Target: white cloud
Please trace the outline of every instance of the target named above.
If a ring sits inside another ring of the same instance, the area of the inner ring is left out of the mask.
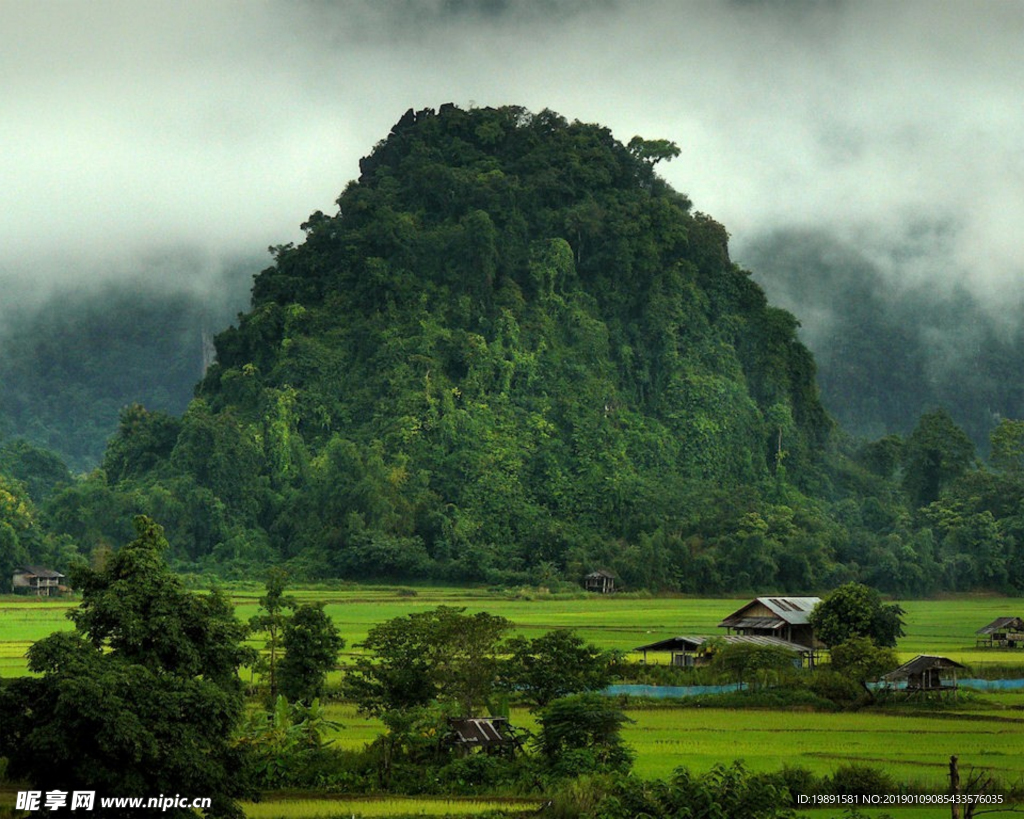
[[[1014,230],[1024,219],[1024,110],[1016,98],[1024,84],[1024,7],[1017,3],[879,3],[677,2],[653,0],[619,4],[383,2],[328,3],[130,2],[0,4],[0,24],[7,35],[0,66],[6,84],[0,99],[0,244],[5,248],[0,277],[62,284],[130,267],[151,248],[191,245],[212,254],[236,254],[299,238],[298,224],[315,209],[328,211],[363,156],[408,107],[435,107],[445,102],[554,108],[568,117],[603,122],[624,140],[637,133],[676,140],[684,152],[663,174],[730,229],[741,262],[744,244],[760,233],[787,227],[818,227],[874,246],[896,275],[956,277],[995,301],[1020,284],[1024,255]],[[942,224],[949,244],[917,248],[916,262],[898,248],[923,224]]]

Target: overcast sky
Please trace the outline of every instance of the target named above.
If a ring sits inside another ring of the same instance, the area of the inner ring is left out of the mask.
[[[390,0],[200,2],[0,0],[0,193],[0,293],[13,300],[18,284],[38,292],[138,271],[152,258],[180,248],[190,251],[181,273],[200,287],[223,258],[301,238],[298,226],[313,211],[335,212],[334,199],[358,172],[358,162],[408,108],[515,104],[609,126],[623,142],[635,134],[677,141],[682,156],[658,170],[731,231],[736,259],[759,235],[792,228],[821,229],[864,246],[895,281],[964,282],[993,306],[1016,299],[1024,270],[1024,58],[1024,5],[1019,2],[805,2],[801,0],[573,2],[556,0]],[[163,264],[153,276],[167,281]]]

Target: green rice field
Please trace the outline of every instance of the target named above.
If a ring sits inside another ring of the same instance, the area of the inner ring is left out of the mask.
[[[718,633],[717,624],[750,598],[709,598],[608,596],[566,597],[533,592],[520,596],[480,589],[366,587],[338,589],[303,589],[292,593],[302,601],[321,601],[348,643],[342,661],[358,652],[357,646],[373,625],[391,618],[441,605],[464,606],[471,612],[484,610],[510,619],[518,632],[533,637],[553,628],[568,627],[601,647],[626,651],[663,638],[678,635]],[[899,643],[899,654],[906,660],[920,653],[941,654],[978,670],[997,665],[1019,667],[1024,677],[1024,650],[996,650],[975,648],[975,630],[1001,615],[1024,615],[1024,599],[976,595],[921,601],[900,601],[905,610],[906,635]],[[0,674],[13,675],[25,672],[24,653],[31,642],[59,629],[71,628],[64,615],[75,601],[38,601],[32,598],[0,597]],[[229,588],[241,619],[255,615],[262,588],[253,586]]]
[[[636,753],[634,772],[645,778],[663,778],[680,766],[703,772],[719,763],[742,759],[751,771],[776,771],[784,765],[804,768],[820,776],[831,774],[839,765],[857,763],[885,768],[898,782],[913,783],[936,794],[944,790],[950,755],[957,755],[965,768],[981,768],[1008,785],[1024,782],[1024,692],[994,698],[980,697],[960,711],[904,715],[870,710],[848,713],[827,713],[787,710],[686,708],[657,705],[628,707],[624,738]],[[345,726],[332,737],[339,747],[357,749],[374,739],[381,730],[379,722],[359,716],[351,705],[333,704],[328,709],[328,718]],[[519,728],[534,729],[534,721],[527,711],[514,709],[510,718]]]

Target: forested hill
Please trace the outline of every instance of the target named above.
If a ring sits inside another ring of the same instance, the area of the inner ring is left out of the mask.
[[[302,245],[276,248],[274,265],[256,278],[251,311],[215,341],[218,361],[201,385],[191,413],[237,419],[257,445],[252,464],[285,502],[272,527],[281,550],[318,549],[334,573],[414,572],[423,561],[456,566],[455,573],[526,569],[547,561],[558,568],[681,519],[710,491],[764,482],[784,456],[789,478],[799,485],[809,481],[831,425],[816,396],[812,358],[796,338],[794,317],[767,304],[761,288],[729,261],[726,230],[656,176],[654,165],[678,152],[670,142],[635,139],[623,146],[607,129],[513,108],[468,110],[446,107],[407,114],[361,163],[361,176],[341,194],[337,216],[310,216]]]
[[[47,491],[67,473],[29,446],[0,442],[0,570],[17,560],[65,566],[77,555],[97,560],[133,538],[132,515],[145,513],[164,525],[176,569],[250,577],[283,563],[295,578],[367,578],[549,585],[601,568],[614,572],[620,587],[715,593],[752,590],[809,593],[855,579],[895,593],[925,594],[941,589],[1024,589],[1024,421],[1003,419],[992,434],[990,469],[977,464],[972,442],[943,410],[924,414],[910,435],[855,445],[836,430],[816,398],[813,358],[797,339],[795,317],[768,304],[760,287],[729,259],[727,231],[659,178],[654,167],[679,153],[670,141],[615,140],[607,129],[516,108],[462,110],[408,112],[361,164],[361,176],[344,190],[336,215],[313,214],[301,245],[273,248],[274,264],[255,279],[251,310],[215,339],[217,358],[181,417],[134,405],[123,410],[100,469]]]

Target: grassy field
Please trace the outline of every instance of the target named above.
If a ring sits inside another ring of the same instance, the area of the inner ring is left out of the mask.
[[[373,625],[391,618],[441,605],[464,606],[470,611],[485,611],[510,618],[518,632],[532,637],[557,627],[569,627],[599,646],[627,651],[646,643],[676,635],[719,633],[718,622],[749,599],[609,597],[563,597],[538,593],[521,596],[478,589],[371,587],[356,587],[344,589],[302,589],[293,593],[298,599],[322,602],[349,645],[341,661],[359,651],[356,647]],[[906,633],[898,648],[905,660],[921,653],[940,654],[976,668],[994,665],[1019,666],[1024,677],[1024,650],[1003,651],[975,648],[975,630],[1001,615],[1024,615],[1024,599],[982,595],[933,600],[901,602],[906,611]],[[0,674],[24,673],[24,653],[30,643],[56,630],[71,627],[64,615],[74,602],[0,597]],[[254,584],[249,587],[228,588],[243,620],[255,614],[262,590]]]

